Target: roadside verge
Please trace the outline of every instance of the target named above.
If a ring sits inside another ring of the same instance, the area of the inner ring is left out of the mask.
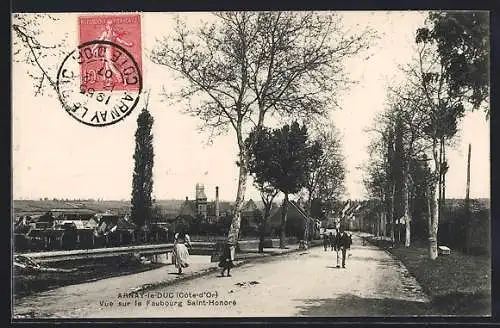
[[[431,299],[432,306],[437,313],[444,315],[487,316],[491,315],[491,262],[489,256],[477,256],[467,255],[454,250],[448,255],[438,256],[436,260],[431,260],[428,255],[428,248],[419,245],[408,247],[401,245],[393,245],[390,241],[367,235],[363,237],[365,241],[384,250],[404,264],[410,273],[417,281]]]

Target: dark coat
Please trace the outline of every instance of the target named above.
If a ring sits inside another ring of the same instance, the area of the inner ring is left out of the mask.
[[[218,266],[222,268],[230,268],[234,267],[234,265],[231,258],[231,253],[230,246],[227,242],[223,247]]]
[[[345,233],[339,233],[336,238],[336,242],[335,244],[336,248],[341,249],[339,248],[349,249],[352,243],[351,238],[348,234],[344,232]]]

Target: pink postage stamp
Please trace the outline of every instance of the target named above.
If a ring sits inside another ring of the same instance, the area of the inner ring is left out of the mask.
[[[86,61],[81,64],[81,74],[84,84],[92,84],[94,91],[109,90],[120,90],[137,91],[139,86],[132,75],[141,72],[135,72],[136,66],[141,70],[142,66],[141,39],[141,27],[139,14],[127,14],[123,15],[102,15],[80,16],[78,20],[79,28],[79,40],[80,46],[89,42],[95,42],[91,48],[95,54],[96,49],[99,60],[90,62]],[[137,65],[133,63],[134,59]],[[82,55],[86,56],[87,52]]]

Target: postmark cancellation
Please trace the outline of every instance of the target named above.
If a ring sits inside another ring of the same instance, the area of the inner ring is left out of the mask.
[[[106,126],[119,122],[131,113],[137,104],[142,90],[142,63],[140,21],[140,14],[131,15],[100,15],[82,16],[78,18],[79,32],[79,46],[65,57],[60,66],[57,76],[57,89],[59,98],[68,114],[80,122],[90,126]]]

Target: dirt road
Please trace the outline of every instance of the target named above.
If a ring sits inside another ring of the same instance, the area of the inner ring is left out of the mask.
[[[233,270],[232,277],[218,277],[218,273],[213,273],[191,280],[180,282],[174,285],[124,297],[126,292],[116,288],[111,296],[109,292],[94,293],[91,300],[83,295],[68,295],[69,299],[56,303],[52,302],[51,309],[39,310],[40,315],[46,315],[51,317],[106,318],[151,317],[220,317],[289,316],[371,316],[416,315],[432,314],[428,299],[414,279],[401,264],[385,252],[373,246],[363,246],[358,238],[354,238],[354,242],[346,269],[335,268],[336,262],[335,253],[318,247],[302,252],[279,256],[263,262],[249,263]],[[38,306],[44,306],[39,300]]]

